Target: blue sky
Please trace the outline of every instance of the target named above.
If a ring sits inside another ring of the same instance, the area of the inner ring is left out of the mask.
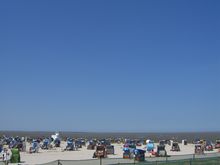
[[[106,131],[148,132],[199,131],[219,131],[220,101],[220,1],[187,0],[177,1],[171,0],[143,1],[61,1],[0,1],[0,105],[1,121],[0,130],[28,130],[45,131],[49,130],[72,131]]]

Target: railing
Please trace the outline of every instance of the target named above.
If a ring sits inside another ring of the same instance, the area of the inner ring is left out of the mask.
[[[130,165],[134,164],[141,165],[220,165],[220,153],[208,153],[210,154],[197,155],[193,154],[185,155],[179,155],[167,157],[163,157],[147,158],[144,162],[140,162],[136,161],[133,159],[111,158],[96,159],[82,160],[58,160],[40,165],[115,165],[119,164],[124,165]]]

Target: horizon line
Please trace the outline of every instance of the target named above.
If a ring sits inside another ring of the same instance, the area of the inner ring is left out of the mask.
[[[215,133],[220,132],[220,130],[210,131],[208,130],[204,131],[206,130],[200,131],[73,131],[63,130],[63,131],[61,130],[57,131],[59,130],[54,131],[56,130],[0,130],[0,132],[46,132],[44,133],[49,132],[56,132],[73,133]]]

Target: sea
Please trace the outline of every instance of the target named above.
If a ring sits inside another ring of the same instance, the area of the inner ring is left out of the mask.
[[[172,139],[176,141],[181,142],[185,138],[188,142],[192,142],[196,139],[203,139],[214,142],[215,140],[220,139],[220,132],[166,132],[168,133],[162,132],[112,132],[66,132],[60,131],[59,133],[62,139],[63,138],[71,137],[74,138],[84,138],[89,139],[94,138],[98,139],[109,138],[117,138],[138,139],[148,139],[155,140],[153,141],[157,142],[160,140],[168,140]],[[0,131],[0,136],[1,138],[4,134],[5,135],[9,137],[13,136],[13,137],[17,136],[22,137],[37,138],[41,138],[48,137],[55,133],[56,132],[50,131]]]

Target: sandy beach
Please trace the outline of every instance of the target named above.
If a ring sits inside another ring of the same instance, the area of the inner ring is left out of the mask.
[[[66,142],[62,141],[61,145],[62,146],[58,148],[54,148],[50,150],[44,150],[40,149],[38,153],[33,153],[31,154],[27,152],[21,152],[21,160],[23,164],[41,164],[51,162],[57,160],[84,160],[93,159],[92,157],[95,150],[88,150],[84,145],[83,147],[78,149],[78,151],[64,151],[65,145],[66,147]],[[168,145],[166,145],[166,148],[168,155],[185,155],[194,154],[194,144],[190,144],[186,145],[179,144],[181,151],[179,152],[174,152],[170,151],[171,147]],[[113,155],[108,155],[108,158],[122,158],[123,152],[123,144],[114,144],[115,150],[115,154]],[[204,153],[214,153],[218,151],[214,149],[213,151],[208,151]],[[143,145],[138,147],[138,148],[143,149],[145,149],[145,145]],[[145,153],[146,157],[150,157],[149,153]],[[29,145],[27,145],[27,148],[29,148]],[[156,147],[157,143],[155,143]]]

